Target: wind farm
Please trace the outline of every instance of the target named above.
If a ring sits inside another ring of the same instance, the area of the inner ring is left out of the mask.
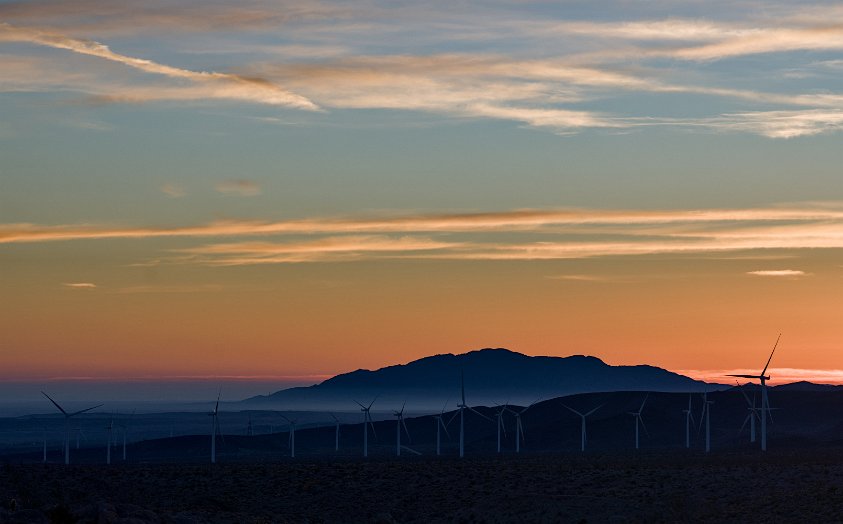
[[[111,461],[112,429],[126,427],[129,419],[90,408],[78,413],[84,427],[112,428],[103,447],[90,442],[74,453],[74,468],[67,469],[51,437],[30,450],[5,451],[5,460],[15,462],[29,482],[37,482],[41,473],[30,468],[45,461],[55,475],[80,477],[75,482],[90,482],[79,476],[106,467],[115,480],[144,471],[139,490],[152,490],[151,482],[166,484],[164,477],[178,471],[189,477],[235,478],[242,486],[267,476],[277,483],[302,486],[328,476],[329,469],[340,468],[344,476],[358,479],[354,488],[335,476],[336,490],[353,493],[388,475],[392,498],[411,485],[418,495],[417,502],[398,506],[372,501],[376,514],[360,513],[351,496],[316,509],[305,504],[316,492],[304,492],[295,504],[275,508],[286,496],[227,510],[230,519],[252,518],[278,510],[284,515],[321,515],[329,520],[374,518],[382,513],[409,522],[455,518],[461,512],[449,496],[443,500],[439,515],[421,508],[439,481],[458,487],[477,475],[494,477],[500,489],[520,489],[510,484],[519,474],[531,489],[554,490],[544,479],[548,468],[563,468],[571,475],[564,493],[583,489],[594,475],[600,475],[603,490],[621,489],[634,478],[643,483],[656,474],[678,479],[693,470],[728,467],[737,482],[759,465],[794,476],[843,448],[842,423],[822,419],[832,406],[843,407],[843,393],[831,388],[771,388],[780,412],[771,428],[768,451],[745,439],[746,412],[755,417],[746,385],[711,384],[701,392],[641,391],[589,392],[548,398],[525,404],[484,405],[469,403],[471,384],[477,382],[473,370],[454,370],[460,401],[449,411],[447,403],[434,412],[408,412],[404,401],[397,410],[376,411],[376,397],[367,404],[356,402],[358,408],[334,412],[310,412],[240,409],[251,404],[213,399],[210,412],[196,411],[197,430],[206,412],[212,417],[211,449],[200,432],[171,436],[145,436],[145,431],[166,426],[161,418],[189,420],[189,413],[161,414],[134,413],[131,417],[133,431],[120,461]],[[493,510],[514,520],[518,511],[542,521],[563,514],[602,519],[625,513],[620,509],[637,489],[629,486],[632,491],[599,508],[560,501],[530,509],[510,506]],[[109,511],[140,515],[168,515],[169,509],[139,498],[121,496],[97,510],[79,503],[71,511]],[[681,506],[633,505],[641,518],[680,514]],[[189,507],[196,519],[212,519],[218,509],[202,504]],[[709,518],[723,517],[731,509],[722,501],[707,509]],[[462,412],[461,438],[448,430]],[[207,495],[232,489],[218,479]],[[529,424],[530,446],[524,447],[525,425]],[[35,431],[44,420],[26,419]],[[711,492],[726,494],[728,481]],[[287,424],[265,424],[276,416]],[[712,417],[711,405],[716,402],[718,417]],[[196,469],[210,461],[212,470]],[[60,437],[59,426],[48,431]],[[475,508],[475,515],[487,514]]]
[[[337,0],[0,0],[0,523],[176,524],[298,522],[345,523],[834,522],[843,520],[843,361],[840,298],[843,294],[843,147],[843,4],[827,0],[625,1],[344,2]]]

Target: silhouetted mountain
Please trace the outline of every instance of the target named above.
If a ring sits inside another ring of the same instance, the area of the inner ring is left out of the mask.
[[[611,366],[596,357],[577,355],[567,357],[529,356],[501,348],[479,350],[457,355],[443,354],[423,358],[406,364],[390,366],[373,371],[362,369],[339,375],[313,386],[285,389],[268,396],[253,397],[244,401],[249,404],[274,403],[286,409],[333,409],[354,407],[353,400],[368,404],[373,398],[378,397],[376,409],[387,403],[407,402],[408,409],[429,409],[441,406],[450,399],[451,407],[460,397],[460,372],[464,373],[467,401],[473,405],[511,402],[527,404],[541,398],[548,398],[579,393],[622,391],[660,391],[664,392],[701,391],[705,383],[653,366]]]
[[[826,384],[818,384],[806,381],[795,382],[776,386],[773,388],[778,391],[803,391],[810,392],[839,391],[843,390],[843,386]]]

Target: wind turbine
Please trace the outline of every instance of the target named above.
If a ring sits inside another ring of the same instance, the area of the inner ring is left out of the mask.
[[[133,409],[131,416],[119,425],[122,430],[123,437],[122,450],[122,459],[125,463],[127,456],[126,452],[127,448],[127,435],[131,419],[134,417],[135,412]]]
[[[767,447],[767,424],[766,420],[770,409],[766,381],[770,380],[770,376],[764,376],[767,370],[781,337],[781,332],[777,338],[772,351],[768,360],[762,371],[759,375],[748,375],[740,374],[727,376],[740,378],[757,379],[760,381],[762,402],[761,411],[761,447],[762,451],[766,451]]]
[[[361,408],[364,415],[363,430],[363,456],[368,458],[368,425],[372,426],[373,435],[377,438],[373,422],[369,411],[377,398],[376,396],[368,406],[366,406],[355,400],[355,401]]]
[[[516,421],[516,453],[520,453],[521,439],[526,440],[521,416],[529,409],[534,405],[540,401],[538,399],[532,403],[521,410],[517,411],[510,409],[509,411],[514,414]]]
[[[436,453],[438,457],[441,451],[440,442],[441,442],[440,435],[441,430],[444,430],[450,440],[450,436],[447,430],[447,426],[443,419],[444,412],[447,405],[447,400],[441,411],[439,415],[434,415],[434,417],[436,428]]]
[[[292,420],[282,414],[281,417],[285,419],[289,423],[288,438],[288,445],[290,448],[291,458],[295,458],[295,432],[297,420]]]
[[[681,411],[685,413],[686,425],[686,448],[690,449],[690,429],[692,424],[695,424],[692,413],[692,394],[689,393],[689,397],[688,408]]]
[[[409,441],[410,435],[405,422],[403,414],[406,403],[405,402],[400,411],[394,411],[394,416],[398,417],[397,418],[396,435],[396,450],[397,456],[400,456],[401,448],[401,431],[402,425],[407,435]]]
[[[330,413],[331,417],[335,420],[335,451],[338,451],[339,447],[340,422],[336,416],[332,413]]]
[[[113,439],[114,418],[113,414],[108,425],[105,429],[107,430],[107,454],[106,461],[107,465],[111,465],[111,450]]]
[[[635,450],[639,449],[639,425],[644,428],[645,433],[649,434],[643,421],[642,414],[643,409],[649,395],[649,392],[644,398],[640,407],[638,411],[634,412],[629,412],[627,413],[635,417]]]
[[[65,420],[65,465],[69,464],[70,424],[70,419],[75,416],[92,410],[100,407],[104,404],[102,404],[71,413],[67,413],[59,404],[43,391],[42,394],[47,398],[61,411],[64,416]]]
[[[703,409],[701,417],[700,424],[702,425],[704,419],[706,431],[705,440],[705,451],[706,453],[710,452],[710,406],[715,402],[707,400],[707,391],[703,393]]]
[[[221,390],[218,394],[218,398],[215,405],[214,409],[211,413],[207,414],[212,417],[211,447],[211,462],[212,464],[216,463],[216,438],[219,431],[218,417],[218,413],[219,403],[221,395]]]
[[[586,440],[587,442],[586,422],[586,418],[594,413],[606,404],[603,404],[597,407],[584,414],[564,404],[561,404],[565,407],[574,413],[581,417],[581,452],[585,452]]]
[[[461,370],[461,403],[458,404],[460,420],[460,430],[459,453],[460,458],[464,458],[464,410],[468,409],[485,419],[491,421],[491,419],[466,404],[465,395],[464,374]]]
[[[75,449],[78,450],[80,449],[80,435],[87,443],[87,437],[80,427],[78,427],[78,426],[74,428],[75,436]]]
[[[503,415],[508,409],[508,405],[500,406],[496,414],[497,438],[497,453],[499,454],[501,451],[501,431],[502,429],[505,437],[506,435],[505,426],[503,422]]]
[[[756,396],[754,391],[753,393],[753,397],[751,401],[741,385],[736,381],[739,390],[747,402],[749,413],[745,419],[738,433],[741,434],[748,421],[750,424],[750,443],[756,443],[756,418],[760,418],[758,414],[758,409],[756,406]]]

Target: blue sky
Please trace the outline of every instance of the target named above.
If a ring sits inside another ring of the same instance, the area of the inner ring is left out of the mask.
[[[3,310],[0,362],[16,378],[260,375],[278,375],[320,375],[405,361],[431,353],[503,345],[537,355],[591,351],[613,363],[647,362],[677,369],[702,370],[748,366],[754,359],[735,349],[788,330],[805,358],[783,363],[792,369],[843,370],[835,355],[840,333],[828,311],[840,290],[843,220],[840,133],[843,128],[843,7],[834,2],[330,2],[249,0],[237,2],[0,1],[0,291],[10,298]],[[567,306],[584,329],[575,341],[560,342],[568,327],[544,309],[571,295],[583,302]],[[695,303],[697,291],[712,306],[662,332],[663,317]],[[627,324],[622,311],[637,292],[661,297],[641,310],[639,324]],[[500,295],[519,307],[519,313],[505,323],[487,300]],[[54,365],[57,355],[77,355],[92,371]],[[736,292],[722,312],[709,288]],[[187,363],[205,350],[219,356],[194,369]],[[425,331],[420,312],[443,327],[436,335]],[[706,348],[717,343],[722,362],[708,362]],[[781,309],[761,296],[790,301],[799,309]],[[417,333],[408,348],[395,349],[405,332]],[[107,333],[79,327],[94,317]],[[291,316],[277,329],[271,324],[282,310]],[[478,311],[469,323],[458,320],[465,308]],[[720,333],[716,341],[698,340],[706,330]],[[678,353],[687,335],[700,341]],[[595,342],[584,328],[602,332]],[[287,299],[266,298],[267,289]]]

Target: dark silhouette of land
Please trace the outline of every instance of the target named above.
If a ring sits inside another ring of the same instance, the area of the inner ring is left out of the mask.
[[[32,465],[7,465],[0,468],[0,522],[63,522],[168,523],[373,522],[380,523],[493,522],[740,522],[756,514],[771,522],[838,522],[843,504],[843,463],[838,459],[843,450],[836,448],[820,451],[714,455],[662,453],[574,455],[428,460],[393,460],[207,465],[48,466]]]

